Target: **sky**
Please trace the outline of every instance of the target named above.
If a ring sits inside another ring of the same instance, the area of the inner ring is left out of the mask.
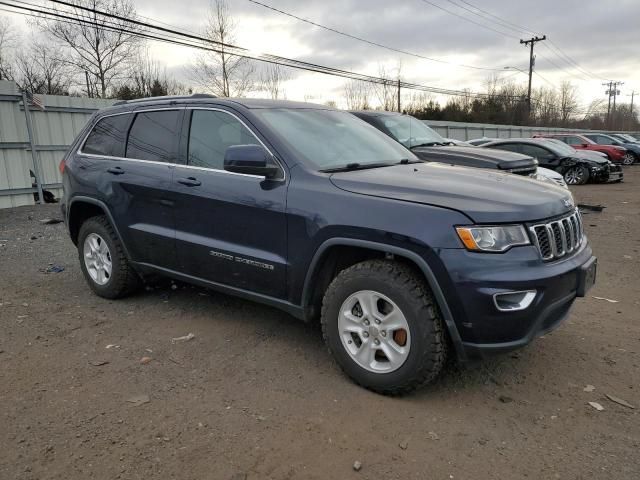
[[[488,76],[492,75],[526,84],[528,76],[515,69],[528,70],[529,50],[518,39],[531,37],[531,33],[546,34],[549,40],[536,44],[536,74],[533,78],[533,86],[556,86],[568,79],[579,88],[580,105],[587,105],[594,99],[606,99],[604,83],[607,79],[624,81],[618,102],[628,104],[632,90],[640,91],[640,0],[619,0],[615,2],[588,0],[537,0],[533,2],[497,0],[326,0],[318,1],[280,0],[259,0],[264,4],[367,40],[443,61],[435,62],[391,51],[339,35],[286,16],[246,0],[227,0],[236,25],[236,44],[260,52],[270,53],[356,72],[377,76],[381,64],[392,73],[401,63],[403,80],[424,85],[460,90],[485,91]],[[209,0],[135,0],[139,15],[196,32],[203,31]],[[294,71],[284,87],[287,98],[321,103],[331,100],[341,102],[344,80],[319,74]],[[178,78],[188,82],[187,71],[196,53],[184,47],[153,44],[150,51]],[[461,64],[496,70],[464,68]],[[447,98],[435,96],[439,101]]]

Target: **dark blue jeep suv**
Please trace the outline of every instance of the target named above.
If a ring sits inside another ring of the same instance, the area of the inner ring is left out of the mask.
[[[133,291],[148,275],[159,274],[276,306],[305,321],[320,320],[327,345],[341,368],[360,385],[381,393],[402,394],[436,378],[450,353],[462,361],[488,352],[514,349],[559,325],[573,303],[594,283],[596,262],[583,231],[581,217],[566,189],[491,170],[423,163],[400,144],[353,115],[322,106],[280,101],[219,99],[203,95],[124,102],[96,113],[62,161],[65,197],[62,207],[70,235],[78,248],[80,264],[91,290],[106,298],[119,298]]]

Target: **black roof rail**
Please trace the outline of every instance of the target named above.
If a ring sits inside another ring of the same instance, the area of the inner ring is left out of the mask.
[[[149,101],[162,100],[178,100],[187,99],[210,98],[217,98],[215,95],[203,93],[196,93],[189,95],[162,96],[152,97],[147,97],[130,100],[121,100],[114,103],[113,106],[115,106],[133,103]]]

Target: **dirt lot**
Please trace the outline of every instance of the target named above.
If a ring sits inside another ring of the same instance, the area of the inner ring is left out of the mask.
[[[492,359],[467,370],[452,370],[439,384],[402,399],[385,398],[358,388],[340,373],[326,352],[317,329],[311,328],[276,310],[227,296],[180,285],[175,291],[167,284],[120,301],[107,301],[92,295],[82,278],[75,251],[62,225],[42,226],[39,219],[59,215],[55,205],[0,211],[0,426],[0,479],[172,478],[183,479],[389,479],[556,479],[638,479],[640,470],[640,167],[626,169],[627,179],[622,185],[589,185],[574,189],[578,201],[607,204],[605,212],[585,215],[586,230],[599,258],[599,281],[588,297],[577,302],[569,319],[556,331],[517,353]],[[610,401],[607,393],[637,406],[633,410]],[[171,338],[193,333],[193,340],[172,344]],[[51,264],[65,267],[61,273],[42,273]],[[599,402],[605,409],[597,412],[587,402]],[[352,469],[355,460],[363,463],[359,473]],[[593,296],[618,300],[614,304]]]

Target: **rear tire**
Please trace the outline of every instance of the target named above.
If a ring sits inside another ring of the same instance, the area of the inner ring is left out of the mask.
[[[637,161],[637,159],[636,155],[632,152],[627,151],[623,157],[622,161],[623,165],[627,165],[625,166],[631,165]]]
[[[81,268],[89,287],[99,296],[110,299],[116,299],[127,295],[134,291],[140,284],[140,279],[129,263],[124,252],[123,246],[106,216],[96,216],[88,219],[80,227],[77,246]]]
[[[431,292],[423,279],[406,266],[392,261],[372,260],[357,264],[339,273],[329,286],[323,300],[321,321],[324,340],[330,352],[343,371],[356,383],[375,392],[387,395],[399,395],[406,394],[436,379],[441,372],[445,363],[447,344],[441,317]]]
[[[567,170],[564,175],[565,182],[569,185],[582,185],[586,184],[589,180],[590,175],[589,170],[586,166],[582,165],[576,165]]]

